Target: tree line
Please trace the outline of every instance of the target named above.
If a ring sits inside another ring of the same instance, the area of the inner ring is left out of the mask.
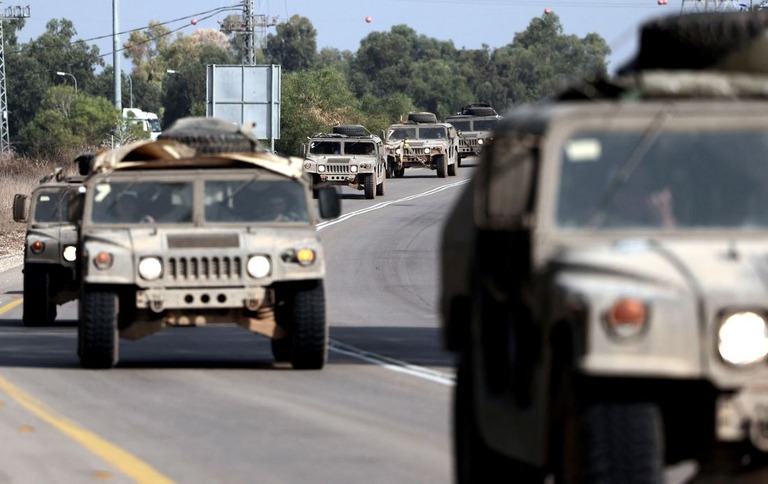
[[[470,102],[487,102],[502,110],[518,103],[535,101],[551,93],[570,78],[587,73],[606,76],[609,47],[600,35],[593,33],[581,37],[566,34],[556,13],[533,18],[525,30],[515,33],[509,44],[499,48],[457,49],[452,41],[443,41],[421,35],[406,25],[394,25],[389,32],[374,32],[363,38],[356,52],[331,48],[317,49],[317,32],[308,18],[296,15],[278,26],[254,54],[257,64],[280,64],[282,72],[281,139],[276,141],[276,150],[288,154],[299,154],[301,143],[314,132],[326,131],[336,123],[362,124],[376,135],[411,111],[431,111],[443,119]],[[96,47],[78,38],[72,20],[51,19],[44,33],[26,43],[18,42],[25,20],[4,20],[4,40],[9,134],[16,153],[32,158],[53,160],[86,150],[107,147],[142,134],[138,132],[125,133],[113,101],[113,70]],[[132,32],[123,46],[123,54],[132,64],[131,72],[122,76],[122,105],[160,114],[164,126],[183,116],[205,116],[206,65],[241,64],[245,47],[241,36],[225,34],[228,24],[237,25],[241,17],[233,15],[224,20],[221,31],[201,28],[188,35],[172,32],[160,22],[152,22],[144,29]]]

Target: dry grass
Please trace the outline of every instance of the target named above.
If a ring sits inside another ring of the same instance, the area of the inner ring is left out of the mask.
[[[14,195],[18,193],[25,194],[30,194],[41,178],[51,173],[58,166],[62,166],[68,174],[74,172],[76,167],[71,163],[67,163],[63,166],[59,163],[32,160],[11,155],[1,155],[0,160],[0,256],[18,252],[23,250],[23,246],[26,224],[13,222],[12,209]],[[73,155],[69,160],[75,159]]]

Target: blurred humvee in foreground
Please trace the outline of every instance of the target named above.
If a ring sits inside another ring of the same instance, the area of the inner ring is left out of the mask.
[[[662,482],[664,465],[694,460],[701,478],[755,473],[765,466],[768,453],[768,55],[768,12],[699,14],[658,19],[643,26],[639,55],[612,80],[586,79],[542,103],[514,108],[505,114],[492,143],[484,149],[478,171],[449,218],[444,231],[441,305],[446,346],[460,354],[455,401],[455,448],[458,482],[540,482],[549,474],[558,482]]]

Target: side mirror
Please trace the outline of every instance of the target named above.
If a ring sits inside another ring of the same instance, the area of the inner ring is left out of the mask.
[[[29,196],[22,194],[15,194],[13,201],[13,220],[16,222],[26,222],[29,205]]]
[[[341,213],[341,197],[336,187],[332,186],[328,187],[317,188],[317,195],[321,218],[326,219],[333,219],[338,217]]]

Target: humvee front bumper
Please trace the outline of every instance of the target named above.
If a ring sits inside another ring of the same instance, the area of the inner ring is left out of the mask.
[[[726,442],[739,442],[748,440],[758,449],[763,452],[768,452],[768,383],[747,387],[736,392],[720,396],[717,401],[716,412],[716,434],[718,440]]]
[[[148,309],[157,313],[167,310],[193,310],[216,309],[246,309],[254,311],[260,308],[267,299],[267,288],[258,286],[249,288],[239,287],[179,288],[168,289],[157,288],[136,291],[136,306],[140,309]]]

